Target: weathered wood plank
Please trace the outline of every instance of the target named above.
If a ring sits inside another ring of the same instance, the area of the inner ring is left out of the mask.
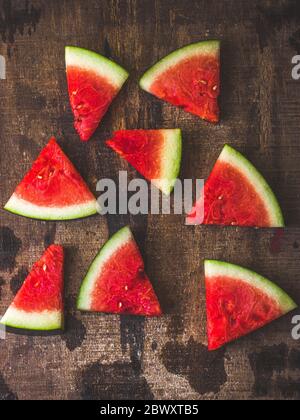
[[[117,218],[98,217],[71,223],[46,223],[19,218],[0,211],[0,313],[4,312],[30,266],[48,244],[54,241],[67,247],[66,287],[67,331],[62,337],[26,337],[9,335],[0,345],[0,399],[107,398],[213,398],[300,398],[299,344],[291,339],[291,315],[211,356],[206,350],[203,258],[221,258],[250,267],[275,280],[300,302],[299,270],[300,234],[300,180],[298,132],[300,128],[298,83],[291,79],[291,59],[299,50],[300,7],[298,0],[267,1],[219,0],[58,0],[46,1],[0,0],[0,54],[6,58],[7,79],[0,82],[0,118],[1,178],[0,201],[2,207],[49,137],[54,134],[95,192],[96,180],[102,177],[117,177],[119,170],[129,168],[104,146],[104,141],[115,128],[143,128],[182,127],[184,134],[183,178],[206,178],[226,141],[247,154],[268,179],[282,202],[289,228],[278,236],[271,230],[196,228],[186,227],[181,216],[160,216]],[[112,316],[81,315],[74,310],[75,297],[87,267],[109,234],[128,221],[133,226],[146,257],[149,272],[167,315],[160,320],[134,320]],[[138,88],[137,80],[146,68],[173,49],[204,38],[220,38],[223,42],[222,73],[222,122],[214,127],[151,97]],[[68,102],[64,70],[64,47],[67,43],[78,45],[105,53],[130,70],[131,79],[111,108],[90,144],[81,145],[72,125],[72,117]],[[137,174],[130,168],[130,177]]]

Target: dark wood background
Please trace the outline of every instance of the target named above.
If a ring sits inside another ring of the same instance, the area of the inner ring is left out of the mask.
[[[119,170],[129,167],[103,145],[115,128],[141,128],[182,127],[184,135],[183,178],[206,178],[226,141],[246,154],[266,176],[282,203],[289,228],[280,231],[209,227],[186,227],[181,216],[158,216],[123,218],[98,216],[87,220],[62,223],[47,223],[20,218],[0,211],[0,313],[3,314],[26,275],[28,269],[50,243],[56,242],[65,246],[67,251],[66,280],[67,331],[63,336],[41,337],[10,335],[0,342],[0,399],[186,399],[300,398],[300,343],[291,339],[291,314],[268,327],[215,353],[207,353],[203,268],[203,258],[219,258],[250,267],[276,281],[300,303],[300,196],[299,191],[300,161],[300,83],[291,79],[291,58],[300,51],[300,0],[84,0],[18,1],[0,0],[0,52],[7,60],[7,80],[0,82],[0,117],[1,179],[0,202],[2,207],[49,137],[54,134],[95,192],[96,181],[102,177],[116,178]],[[130,221],[145,255],[148,271],[167,315],[159,320],[148,320],[114,316],[83,315],[75,311],[75,300],[80,283],[92,259],[109,235]],[[219,125],[213,126],[149,96],[138,88],[138,77],[156,60],[176,48],[207,38],[222,39],[222,119]],[[82,46],[108,55],[130,70],[131,79],[111,108],[92,141],[82,145],[73,128],[66,87],[63,47],[68,44]],[[136,176],[135,170],[129,169],[131,178]]]

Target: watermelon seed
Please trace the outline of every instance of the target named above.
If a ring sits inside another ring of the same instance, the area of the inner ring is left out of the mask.
[[[47,266],[45,263],[43,266],[43,271],[46,272],[47,270]]]
[[[213,91],[217,91],[218,87],[216,84],[213,88]]]
[[[223,195],[222,195],[220,196],[219,196],[218,200],[223,200]]]
[[[203,80],[200,80],[200,83],[204,85],[207,85],[208,84],[207,81]]]
[[[37,178],[41,180],[43,179],[43,176],[42,175],[38,175]]]
[[[118,305],[119,309],[122,309],[123,305],[121,301]]]
[[[127,285],[126,284],[125,288],[126,293],[129,289]]]

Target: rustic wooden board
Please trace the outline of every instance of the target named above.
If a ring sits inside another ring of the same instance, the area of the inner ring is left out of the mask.
[[[300,5],[298,0],[223,0],[86,0],[18,1],[0,0],[0,52],[7,60],[7,81],[0,80],[0,118],[1,178],[0,201],[2,207],[33,160],[51,135],[55,135],[93,189],[101,177],[117,177],[118,170],[129,168],[104,146],[104,141],[115,128],[137,128],[182,127],[184,134],[183,178],[206,177],[226,141],[247,155],[263,171],[283,204],[288,226],[284,231],[187,227],[180,216],[159,216],[120,218],[95,217],[87,220],[63,223],[46,223],[19,218],[1,211],[0,232],[0,314],[4,312],[31,265],[41,254],[45,246],[54,241],[67,248],[66,284],[67,330],[63,336],[47,337],[29,337],[10,335],[0,342],[0,399],[79,399],[83,398],[190,399],[300,398],[300,345],[291,338],[291,315],[217,353],[210,354],[206,351],[203,258],[221,258],[250,267],[275,280],[300,303],[300,197],[299,136],[300,84],[291,79],[291,57],[300,51]],[[107,239],[109,234],[128,222],[132,225],[146,256],[148,270],[167,315],[160,320],[146,320],[112,316],[81,315],[74,310],[75,298],[83,275],[98,249]],[[220,38],[223,42],[223,59],[222,122],[215,127],[153,98],[138,89],[137,80],[147,67],[173,49],[206,38]],[[64,68],[64,47],[68,43],[104,52],[131,71],[131,79],[109,111],[95,137],[89,144],[81,144],[73,128],[67,95]],[[130,168],[132,179],[137,174]]]

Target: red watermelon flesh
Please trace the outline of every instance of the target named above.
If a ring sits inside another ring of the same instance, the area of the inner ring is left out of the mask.
[[[161,163],[164,141],[164,135],[162,130],[121,130],[115,132],[113,138],[107,141],[107,145],[111,147],[114,151],[120,155],[139,171],[146,179],[159,179],[161,176]]]
[[[100,252],[90,269],[82,285],[78,301],[78,309],[85,311],[146,316],[153,317],[162,315],[161,308],[154,290],[150,281],[146,273],[143,260],[137,245],[128,227],[124,228],[113,237],[109,241]]]
[[[68,87],[70,101],[75,120],[75,127],[82,141],[87,141],[91,138],[109,107],[111,103],[118,93],[128,77],[128,73],[120,66],[107,58],[88,50],[75,47],[66,47],[66,64]]]
[[[256,193],[255,189],[250,185],[241,172],[229,164],[218,161],[205,186],[204,192],[205,212],[204,224],[230,225],[249,226],[270,226],[269,216],[263,201]]]
[[[82,141],[88,141],[94,133],[118,91],[114,86],[110,84],[108,80],[90,71],[75,67],[68,67],[67,71],[68,85],[71,105],[75,119],[74,125]]]
[[[219,121],[219,111],[218,98],[220,94],[220,43],[217,41],[209,41],[190,45],[172,53],[159,62],[146,73],[141,80],[140,85],[145,90],[159,98],[183,109],[188,112],[196,115],[205,120],[215,123]]]
[[[210,338],[209,345],[210,350],[216,349],[227,343],[245,335],[262,327],[268,323],[280,317],[282,313],[277,303],[264,294],[260,290],[225,276],[223,277],[217,277],[207,280],[206,286],[207,294],[208,334]]]
[[[182,107],[188,112],[194,114],[207,121],[215,123],[219,121],[219,108],[217,99],[220,93],[220,73],[219,69],[220,65],[219,60],[214,57],[206,56],[193,57],[171,68],[161,75],[159,79],[155,81],[151,88],[154,95],[176,106]]]
[[[103,270],[101,277],[95,287],[92,299],[92,311],[112,313],[152,316],[161,315],[161,310],[152,286],[149,279],[146,274],[143,262],[138,249],[135,243],[132,242],[125,245],[114,254],[114,260],[107,263]]]
[[[63,276],[64,252],[61,246],[51,245],[45,252],[41,259],[35,263],[31,272],[26,279],[11,305],[3,318],[0,323],[16,328],[50,330],[62,328],[63,316]]]
[[[282,213],[278,203],[273,193],[267,183],[254,167],[240,154],[228,146],[225,146],[222,154],[216,164],[204,187],[204,221],[200,220],[198,215],[203,215],[198,206],[203,206],[203,199],[199,200],[187,220],[188,224],[222,225],[227,226],[270,227],[282,227],[284,224]]]
[[[210,350],[215,350],[230,342],[248,334],[260,328],[277,319],[288,312],[296,308],[295,304],[279,287],[262,277],[253,272],[231,264],[214,261],[206,261],[206,285],[207,307],[208,337]]]
[[[59,310],[63,309],[62,293],[63,283],[63,262],[64,258],[63,247],[53,245],[48,248],[42,257],[34,266],[31,272],[25,281],[22,288],[18,293],[13,302],[13,305],[17,308],[25,311],[29,311]]]
[[[96,201],[86,184],[78,172],[59,146],[54,138],[52,138],[34,163],[31,169],[18,186],[5,208],[12,212],[29,217],[54,220],[84,217],[96,213]]]
[[[140,173],[148,180],[152,182],[167,195],[171,193],[180,171],[182,143],[181,130],[176,129],[170,130],[122,130],[115,132],[113,138],[106,143],[110,147],[124,159],[128,162]]]

